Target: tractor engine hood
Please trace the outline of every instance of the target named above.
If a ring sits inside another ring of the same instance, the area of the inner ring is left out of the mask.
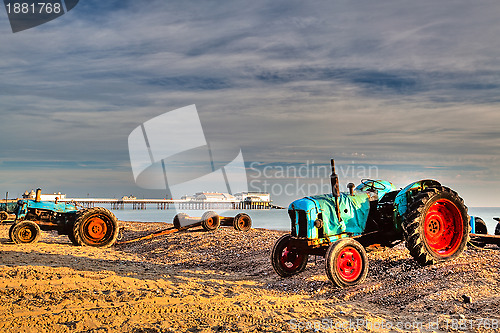
[[[335,200],[331,194],[327,194],[307,197],[292,202],[289,207],[289,212],[292,224],[292,233],[299,237],[306,237],[310,239],[318,238],[320,233],[327,237],[337,235],[343,233],[351,233],[357,235],[361,234],[365,228],[370,208],[369,195],[364,192],[357,192],[352,196],[347,193],[340,193],[339,204],[342,222],[338,220],[335,208]],[[316,219],[322,219],[322,227],[318,228],[315,224]]]

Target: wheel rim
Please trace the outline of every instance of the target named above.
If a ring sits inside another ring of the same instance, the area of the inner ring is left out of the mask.
[[[239,228],[241,229],[245,229],[248,228],[249,224],[249,218],[245,216],[241,216],[243,217],[240,217],[237,223]]]
[[[18,237],[21,242],[26,243],[32,242],[35,239],[36,235],[36,230],[30,226],[24,226],[20,228],[18,232]]]
[[[206,222],[206,226],[210,228],[214,228],[216,226],[216,222],[214,217],[209,217],[208,219],[207,217],[205,224]]]
[[[463,227],[462,214],[454,203],[447,199],[440,199],[433,204],[429,209],[425,218],[424,232],[427,243],[433,252],[440,256],[444,257],[454,254],[459,248],[463,238]]]
[[[97,243],[101,241],[106,236],[108,228],[106,221],[99,216],[92,216],[85,222],[84,227],[84,234],[86,239],[93,243]]]
[[[336,267],[340,277],[345,281],[352,282],[358,279],[362,272],[363,264],[362,260],[361,255],[355,248],[351,247],[346,247],[340,252],[337,259],[337,263]]]
[[[304,259],[303,255],[298,254],[294,249],[290,249],[286,247],[282,250],[280,258],[280,263],[283,269],[288,272],[293,272],[298,269],[300,265]]]

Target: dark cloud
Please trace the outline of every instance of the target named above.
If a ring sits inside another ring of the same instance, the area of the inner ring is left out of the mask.
[[[168,90],[184,90],[188,91],[205,90],[209,90],[226,89],[232,87],[231,82],[226,78],[211,78],[207,77],[185,76],[178,77],[174,77],[154,78],[145,80],[145,84],[159,86]]]

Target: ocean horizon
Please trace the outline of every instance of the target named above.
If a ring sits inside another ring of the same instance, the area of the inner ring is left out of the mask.
[[[227,210],[220,214],[223,216],[234,216],[241,212],[247,213],[252,219],[252,228],[263,228],[273,230],[290,230],[290,221],[286,209],[250,210],[252,209],[242,210]],[[177,211],[172,209],[168,210],[159,210],[153,205],[147,209],[142,210],[126,209],[112,209],[112,212],[116,215],[119,220],[126,221],[151,222],[163,222],[172,223],[173,218],[177,213],[182,212],[194,217],[203,215],[203,211],[195,210],[187,210]],[[494,233],[497,223],[492,217],[500,217],[500,207],[469,207],[469,215],[482,218],[486,223],[489,235]],[[109,209],[109,205],[102,205]]]

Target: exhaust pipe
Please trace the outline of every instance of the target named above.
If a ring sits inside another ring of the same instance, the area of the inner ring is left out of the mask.
[[[354,192],[355,184],[351,182],[351,184],[350,182],[347,186],[349,190],[350,196],[353,196],[354,194]]]
[[[36,195],[35,202],[40,202],[41,200],[41,190],[39,187],[36,191]]]
[[[332,195],[335,199],[335,204],[337,217],[339,222],[343,221],[340,214],[339,201],[340,192],[339,187],[339,180],[338,176],[335,171],[335,168],[334,159],[331,159],[331,170],[332,172],[330,178],[331,181]]]

